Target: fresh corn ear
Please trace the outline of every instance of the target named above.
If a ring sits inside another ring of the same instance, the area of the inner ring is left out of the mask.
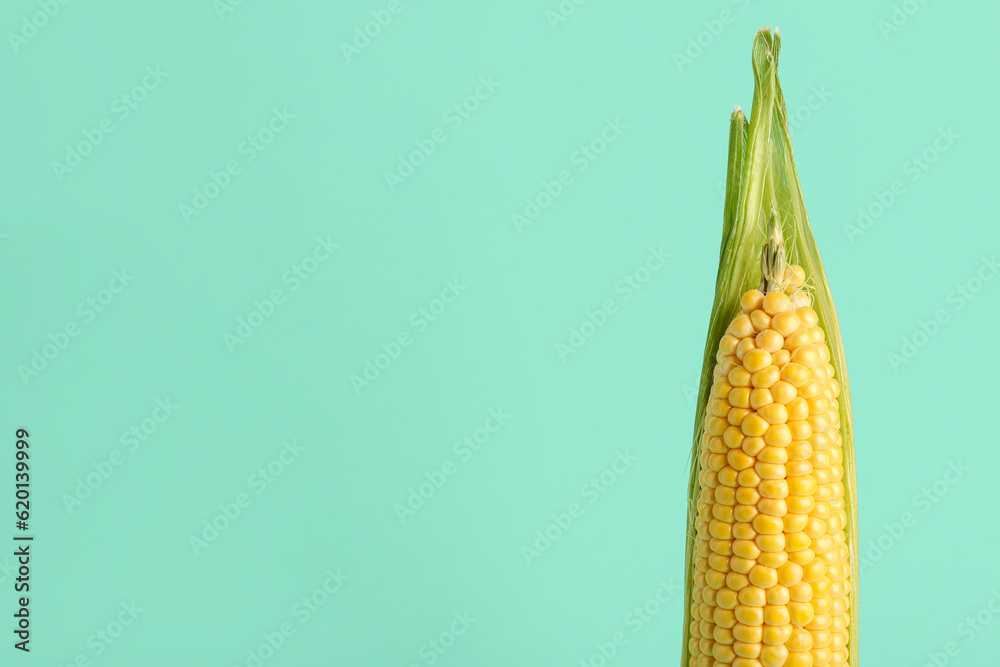
[[[792,156],[786,111],[777,75],[780,35],[765,28],[758,33],[753,45],[754,95],[749,125],[738,106],[731,119],[729,163],[720,265],[703,367],[694,437],[686,563],[686,610],[682,667],[857,667],[858,569],[853,434],[846,365],[833,301],[808,220]]]

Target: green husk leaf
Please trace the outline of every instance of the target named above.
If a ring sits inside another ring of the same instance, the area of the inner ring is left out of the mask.
[[[839,326],[828,280],[812,233],[794,161],[786,109],[777,74],[780,34],[763,27],[754,38],[752,59],[755,84],[749,125],[738,107],[731,117],[727,180],[722,239],[715,297],[707,336],[695,418],[689,498],[685,573],[685,617],[682,667],[688,667],[690,655],[688,645],[696,531],[700,442],[705,411],[709,399],[717,349],[731,321],[740,310],[740,296],[749,289],[761,288],[761,253],[776,227],[781,233],[788,262],[802,266],[831,355],[831,362],[842,391],[839,398],[847,517],[847,539],[851,554],[851,625],[849,629],[849,666],[858,667],[858,584],[859,572],[857,499],[853,431],[848,375]]]

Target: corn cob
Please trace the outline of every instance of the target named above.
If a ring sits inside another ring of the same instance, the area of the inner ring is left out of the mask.
[[[696,425],[690,494],[687,558],[685,640],[682,667],[857,667],[857,518],[854,494],[853,434],[846,367],[830,290],[809,225],[793,161],[784,104],[776,73],[780,36],[762,28],[754,42],[755,93],[749,126],[738,106],[732,118],[723,239],[715,302],[706,348]]]

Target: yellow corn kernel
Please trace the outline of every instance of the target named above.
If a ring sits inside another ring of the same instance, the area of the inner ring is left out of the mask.
[[[814,344],[807,344],[797,349],[792,355],[791,360],[804,366],[809,369],[814,369],[822,363],[819,352]]]
[[[762,514],[780,518],[787,514],[787,504],[785,499],[769,498],[762,498],[757,504],[757,508]]]
[[[792,587],[799,583],[803,577],[803,567],[791,561],[778,569],[779,582],[783,585],[788,587]]]
[[[782,604],[787,605],[790,599],[791,599],[788,594],[788,587],[780,584],[776,584],[767,589],[767,604],[779,605]]]
[[[731,407],[727,413],[726,416],[728,423],[733,426],[739,426],[742,422],[744,418],[750,414],[750,410],[743,408]]]
[[[799,316],[793,311],[787,311],[776,315],[769,322],[771,328],[783,337],[791,335],[799,329],[801,322]]]
[[[839,611],[833,611],[838,608],[837,601],[838,600],[844,600],[844,598],[839,598],[835,599],[825,596],[814,599],[811,603],[815,613],[830,613],[831,617],[836,616],[842,616],[846,610],[845,608],[840,608]]]
[[[751,383],[756,388],[769,388],[775,384],[780,380],[780,370],[777,364],[772,363],[772,365],[753,373],[751,377]]]
[[[754,340],[757,347],[773,354],[782,348],[784,343],[783,334],[773,329],[766,329],[757,334]],[[724,354],[732,354],[732,351],[725,351]],[[783,318],[784,314],[779,316]]]
[[[727,373],[728,380],[731,385],[735,387],[749,387],[751,379],[750,375],[743,367],[735,367]]]
[[[810,547],[806,547],[793,551],[789,549],[789,559],[803,565],[807,564],[816,557],[815,553]],[[809,538],[802,533],[797,533],[797,535],[801,535],[804,539],[808,540]]]
[[[727,573],[729,570],[729,557],[717,553],[709,556],[708,560],[710,568],[723,573]]]
[[[732,534],[732,524],[716,520],[712,520],[709,525],[709,531],[712,536],[717,539],[730,539]]]
[[[781,479],[769,479],[761,482],[758,488],[758,491],[762,497],[771,498],[778,498],[783,499],[789,497],[789,490],[788,481]]]
[[[770,645],[783,645],[789,640],[793,627],[785,621],[783,624],[779,623],[773,624],[769,623],[768,618],[776,620],[788,617],[787,610],[782,606],[768,606],[763,609],[765,621],[762,636],[762,643]]]
[[[755,388],[750,391],[749,400],[751,409],[758,410],[773,403],[774,400],[771,391],[767,388]]]
[[[731,572],[724,577],[724,584],[733,591],[738,591],[748,585],[749,581],[746,576],[739,573]]]
[[[811,425],[806,421],[799,420],[788,423],[793,440],[808,440],[813,433]]]
[[[789,297],[782,292],[777,291],[767,292],[763,299],[761,306],[765,312],[773,317],[774,316],[787,310],[791,307],[791,301]]]
[[[717,606],[721,608],[731,610],[735,608],[737,600],[737,594],[733,591],[727,588],[723,588],[717,592],[715,598]]]
[[[715,502],[727,505],[735,505],[735,491],[732,487],[726,486],[720,486],[713,490]]]
[[[716,519],[729,523],[733,522],[733,508],[728,506],[720,505],[714,505],[712,508],[712,516]]]
[[[814,648],[825,648],[829,647],[832,641],[832,633],[828,630],[813,630],[809,632],[811,633]]]
[[[732,648],[726,645],[716,642],[713,649],[713,654],[716,660],[720,663],[727,664],[731,664],[736,657],[732,650]]]
[[[738,479],[738,472],[730,466],[726,465],[718,471],[718,478],[719,484],[729,487],[736,487]]]
[[[759,657],[761,646],[758,644],[751,644],[739,642],[733,645],[734,652],[738,657],[732,663],[734,667],[746,667],[748,664],[753,665],[761,665],[755,658]]]
[[[735,612],[735,616],[740,624],[748,626],[763,626],[764,622],[764,608],[760,607],[754,607],[743,605],[737,605]]]
[[[800,652],[791,652],[789,655],[784,667],[814,667],[813,657],[810,651],[802,651]]]
[[[743,366],[749,373],[754,373],[770,366],[772,362],[771,354],[765,350],[759,349],[752,349],[746,353],[743,359]]]
[[[785,478],[787,473],[784,465],[780,464],[759,462],[755,464],[754,469],[762,480],[781,480]],[[791,493],[791,485],[789,489]]]
[[[718,372],[716,375],[715,380],[720,382],[728,378],[729,373],[734,369],[739,367],[739,359],[734,355],[725,355],[719,359]]]
[[[722,379],[713,384],[712,394],[717,398],[723,398],[727,397],[732,388],[726,379]]]
[[[771,535],[783,532],[783,522],[781,518],[764,514],[758,514],[758,516],[754,519],[752,525],[759,535]]]
[[[761,662],[764,667],[782,667],[786,664],[789,653],[788,649],[782,645],[763,646],[761,653]]]
[[[809,371],[804,365],[791,361],[785,364],[780,373],[780,379],[792,385],[797,388],[805,384],[809,379]],[[734,386],[742,386],[733,381],[731,373],[741,369],[734,369],[730,374],[729,382]]]
[[[746,524],[752,522],[758,513],[757,508],[753,505],[736,504],[733,509],[733,517],[734,521]],[[735,540],[738,541],[746,541],[744,540]]]
[[[747,540],[755,540],[757,536],[756,532],[749,523],[741,523],[743,522],[733,524],[733,535],[734,539]],[[742,491],[746,489],[741,489]]]
[[[794,350],[804,345],[812,344],[813,339],[811,327],[801,326],[795,333],[785,337],[785,348]]]
[[[735,639],[740,642],[759,644],[762,640],[762,626],[752,626],[739,623],[733,629],[733,634]]]
[[[770,463],[785,464],[788,460],[787,450],[784,448],[768,446],[762,449],[757,455],[757,460],[766,463]]]
[[[741,446],[744,452],[751,456],[756,456],[766,445],[762,437],[745,437]]]
[[[826,575],[829,567],[825,561],[821,559],[815,559],[803,568],[803,579],[810,583],[816,582],[822,577]]]
[[[736,555],[744,558],[755,559],[760,555],[760,550],[752,540],[735,540],[733,544],[733,553]]]
[[[792,633],[786,645],[791,652],[795,652],[808,651],[813,648],[813,639],[811,633],[803,628],[799,627],[793,629]],[[792,624],[795,625],[794,614]]]
[[[829,551],[835,546],[835,541],[833,535],[825,534],[812,539],[812,547],[815,552],[820,555]]]
[[[739,472],[737,479],[738,485],[742,487],[756,488],[759,485],[761,478],[758,474],[755,469],[746,469]]]
[[[732,628],[736,623],[734,613],[730,610],[720,608],[716,608],[714,611],[713,619],[716,625],[727,629]]]
[[[777,571],[773,568],[758,564],[751,571],[748,576],[751,583],[763,589],[767,589],[777,584]]]
[[[769,426],[763,435],[765,443],[773,446],[786,447],[792,442],[791,432],[787,424],[775,424]]]
[[[801,602],[795,601],[787,603],[787,608],[789,612],[792,623],[797,626],[803,627],[811,623],[816,613],[812,604],[808,602]]]
[[[729,326],[728,333],[737,338],[742,339],[754,334],[754,328],[749,316],[744,312],[734,318]]]
[[[753,311],[749,314],[751,322],[757,331],[762,331],[769,328],[771,321],[771,316],[761,309],[758,309]]]
[[[810,496],[816,493],[817,487],[816,479],[809,475],[804,476],[787,478],[788,489],[791,495],[804,496]]]
[[[757,560],[760,564],[775,568],[781,567],[783,565],[788,561],[788,554],[784,551],[777,551],[773,552],[762,552]]]
[[[727,556],[731,555],[732,544],[732,540],[726,539],[720,539],[713,538],[709,542],[711,553],[723,556]]]
[[[710,402],[709,407],[712,413],[717,416],[726,416],[728,413],[731,407],[725,399],[716,399]]]
[[[728,421],[716,417],[709,420],[707,429],[712,436],[721,436],[724,431],[728,426]]]
[[[749,337],[741,340],[737,346],[735,356],[739,360],[743,360],[748,352],[757,348],[754,337]]]
[[[727,560],[727,565],[733,571],[742,574],[748,574],[757,564],[757,560],[744,558],[737,556],[733,556]],[[724,606],[720,604],[719,606]]]
[[[786,405],[798,396],[797,391],[794,385],[784,380],[778,380],[770,389],[774,401]]]
[[[791,401],[790,401],[786,408],[790,422],[806,420],[809,415],[808,400],[800,396],[798,396]]]
[[[740,303],[741,303],[741,309],[744,313],[748,313],[760,308],[762,307],[764,297],[763,293],[758,290],[754,289],[748,291],[742,295]]]
[[[776,552],[785,550],[785,537],[783,533],[776,533],[778,534],[757,535],[755,539],[755,543],[763,552]]]
[[[814,599],[813,590],[811,584],[801,580],[799,583],[789,586],[790,595],[792,600],[800,602],[809,602]]]
[[[749,415],[742,421],[741,428],[744,435],[756,437],[763,436],[769,430],[769,426],[768,422],[757,414],[755,413]]]
[[[814,647],[810,652],[813,658],[813,665],[816,667],[827,667],[830,663],[832,657],[832,653],[829,648],[818,648]]]
[[[798,460],[808,460],[814,450],[810,442],[810,441],[793,441],[788,447],[789,461]]]
[[[734,639],[730,630],[723,627],[717,626],[713,633],[713,637],[716,643],[731,646],[734,644]]]
[[[744,436],[740,427],[733,426],[731,425],[723,432],[722,437],[724,444],[728,447],[733,448],[740,447],[745,436]]]
[[[764,607],[766,604],[766,591],[762,588],[755,585],[743,588],[739,593],[739,604],[752,607]]]
[[[786,267],[782,282],[785,291],[790,294],[795,292],[805,283],[806,277],[804,269],[800,265],[793,264]]]
[[[786,465],[787,473],[789,477],[798,477],[808,475],[813,472],[812,464],[807,460],[797,460],[793,461],[789,461]]]
[[[755,505],[760,499],[760,495],[756,488],[750,487],[740,487],[736,492],[735,498],[740,504],[749,505]]]
[[[719,350],[721,354],[728,355],[734,354],[739,342],[739,339],[731,335],[727,334],[721,340]]]
[[[733,407],[746,408],[750,407],[749,399],[750,395],[750,389],[747,387],[732,387],[726,381],[726,385],[731,387],[728,394],[727,395],[728,401]]]
[[[765,419],[768,423],[773,425],[778,424],[785,424],[788,420],[788,412],[786,406],[780,403],[772,403],[758,409],[757,414]]]

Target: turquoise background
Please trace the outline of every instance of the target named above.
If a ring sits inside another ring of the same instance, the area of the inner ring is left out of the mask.
[[[0,215],[0,279],[3,283],[2,420],[9,477],[0,486],[12,534],[14,429],[29,428],[32,454],[32,652],[15,652],[9,628],[2,665],[252,665],[266,634],[294,629],[261,665],[317,665],[677,665],[681,646],[683,543],[693,397],[714,290],[730,112],[752,102],[751,42],[762,23],[782,29],[781,76],[805,198],[838,306],[853,388],[863,554],[861,648],[867,664],[995,664],[1000,615],[983,611],[975,631],[967,624],[1000,588],[995,504],[998,298],[994,262],[1000,241],[996,204],[996,3],[810,3],[770,0],[692,4],[589,1],[560,17],[558,1],[479,4],[451,0],[335,3],[249,1],[222,11],[209,0],[173,3],[10,0],[0,10],[7,43],[1,64],[3,181]],[[389,188],[385,174],[428,137],[444,138],[411,176]],[[243,343],[224,338],[276,289],[282,302]],[[52,165],[103,122],[114,129],[70,172]],[[573,355],[556,349],[609,299],[613,312]],[[195,216],[179,209],[232,161],[228,185]],[[530,226],[511,220],[563,173],[563,190]],[[10,624],[15,603],[11,558],[0,560],[0,608]],[[344,51],[373,14],[392,19],[358,54]],[[440,485],[412,515],[399,512],[412,490],[435,478]],[[601,135],[610,118],[619,132],[592,161],[577,151]],[[243,143],[271,124],[276,110],[289,118],[260,150]],[[51,338],[63,343],[36,375],[24,373]],[[289,273],[315,252],[326,258],[305,281]],[[898,179],[894,201],[861,230],[858,208],[877,212]],[[256,472],[280,456],[286,441],[296,444],[266,483]],[[352,381],[370,362],[386,366],[369,386]],[[191,546],[212,519],[225,528],[209,544]],[[525,554],[545,529],[559,536],[536,555]],[[657,271],[643,273],[652,249],[671,255]],[[618,283],[628,275],[649,279],[631,293]],[[478,91],[465,118],[450,110]],[[139,86],[134,110],[118,98]],[[150,434],[132,451],[131,428]],[[323,600],[305,615],[302,599]]]

